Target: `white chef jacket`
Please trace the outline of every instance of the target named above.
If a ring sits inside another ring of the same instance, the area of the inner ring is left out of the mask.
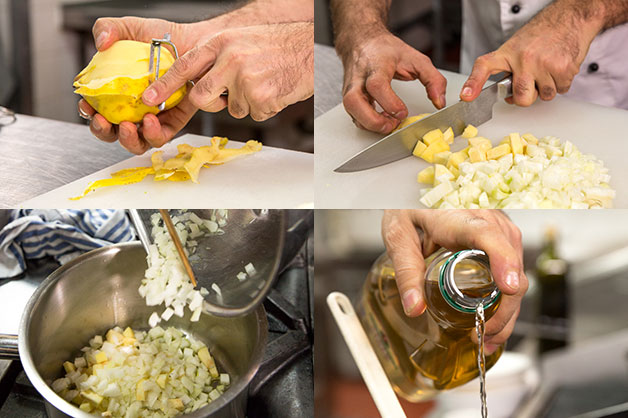
[[[608,30],[598,35],[591,44],[587,55],[566,96],[602,105],[628,109],[628,24],[623,24]],[[470,74],[475,58],[497,49],[519,29],[543,8],[549,4],[552,0],[463,0],[462,48],[461,57],[461,73]]]

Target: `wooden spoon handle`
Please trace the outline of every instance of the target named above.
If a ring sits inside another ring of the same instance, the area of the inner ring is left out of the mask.
[[[158,209],[164,222],[179,254],[181,260],[194,287],[196,287],[197,283],[192,269],[190,264],[173,223],[168,211],[164,209]]]

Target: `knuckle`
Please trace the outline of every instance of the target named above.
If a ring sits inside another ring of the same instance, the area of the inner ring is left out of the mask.
[[[228,108],[229,112],[234,118],[241,119],[245,117],[246,113],[241,105],[236,101],[234,100],[229,102]]]
[[[189,94],[189,100],[194,106],[199,108],[205,105],[210,102],[210,97],[213,92],[213,84],[211,80],[207,78],[203,78],[193,87]]]
[[[376,91],[380,90],[384,88],[386,84],[386,80],[383,77],[379,76],[372,76],[367,79],[365,85],[367,91]]]
[[[539,91],[541,99],[545,100],[549,100],[553,99],[556,93],[555,89],[551,86],[545,85],[546,86],[541,86],[540,91]]]

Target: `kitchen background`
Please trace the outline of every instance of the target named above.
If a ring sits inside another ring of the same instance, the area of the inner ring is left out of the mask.
[[[202,20],[228,11],[239,2],[232,0],[201,1],[187,0],[155,0],[151,1],[125,0],[100,1],[92,0],[0,0],[0,80],[0,104],[19,113],[69,122],[82,122],[77,113],[78,96],[73,93],[72,83],[75,75],[85,67],[95,52],[90,28],[97,18],[106,16],[117,17],[129,15],[162,18],[182,23]],[[184,132],[207,135],[222,134],[236,140],[259,139],[266,145],[309,152],[313,152],[313,98],[289,107],[277,116],[261,123],[255,122],[249,117],[242,120],[233,119],[225,110],[216,114],[199,112]]]
[[[625,416],[628,406],[628,242],[628,211],[551,211],[536,210],[506,212],[523,233],[524,259],[530,287],[523,301],[519,318],[506,349],[520,354],[514,358],[503,357],[487,375],[489,417],[571,417],[608,407],[624,404],[618,416],[609,411],[584,417]],[[380,234],[381,211],[317,210],[315,227],[316,269],[315,295],[316,331],[315,415],[319,417],[375,417],[379,416],[349,352],[325,303],[325,299],[331,291],[341,291],[356,301],[371,263],[384,249]],[[540,316],[541,289],[547,282],[539,278],[536,260],[544,249],[546,231],[551,227],[555,229],[558,256],[567,263],[564,285],[557,296],[567,311],[567,318],[549,318]],[[403,403],[407,415],[415,417],[467,417],[480,416],[477,380],[441,395],[435,400],[417,404]]]

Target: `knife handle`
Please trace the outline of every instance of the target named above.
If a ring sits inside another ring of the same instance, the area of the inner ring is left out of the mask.
[[[498,97],[502,100],[513,95],[512,80],[512,75],[509,75],[505,77],[505,78],[498,82]]]

